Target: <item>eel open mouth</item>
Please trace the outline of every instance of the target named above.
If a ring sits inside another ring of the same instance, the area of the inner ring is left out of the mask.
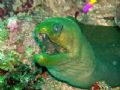
[[[42,43],[43,47],[42,48],[46,49],[45,50],[45,53],[50,54],[54,54],[66,52],[68,51],[63,47],[52,41],[47,34],[43,34],[39,33],[38,36],[39,39]],[[40,47],[40,48],[41,48],[42,47]]]

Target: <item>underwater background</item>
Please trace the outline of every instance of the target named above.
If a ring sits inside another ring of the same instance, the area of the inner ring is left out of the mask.
[[[88,28],[86,25],[85,27],[85,31],[83,31],[87,38],[92,38],[93,41],[94,39],[94,34],[96,38],[98,35],[102,36],[97,38],[99,39],[103,36],[101,35],[108,35],[107,29],[106,27],[104,31],[103,28],[98,28],[102,31],[96,33],[97,26],[98,27],[103,26],[107,26],[114,29],[119,31],[120,29],[120,0],[97,0],[96,2],[90,10],[86,13],[82,12],[85,5],[90,1],[88,0],[0,0],[0,90],[9,90],[7,89],[14,90],[82,90],[84,89],[77,88],[60,81],[51,76],[47,71],[46,68],[43,68],[35,64],[33,60],[33,55],[41,52],[40,48],[37,44],[33,37],[33,32],[35,28],[39,23],[47,18],[52,17],[65,17],[69,16],[76,17],[76,20],[81,23],[88,25]],[[98,89],[96,85],[93,85],[97,88],[94,89],[90,88],[92,90],[120,90],[120,87],[116,87],[112,88],[103,81],[102,81],[98,83],[99,87]],[[120,53],[120,43],[119,43],[120,39],[120,35],[116,32],[112,31],[108,31],[110,35],[115,36],[117,36],[119,40],[118,40],[117,40],[119,44],[118,44],[114,44],[118,46],[114,46],[116,50],[115,51],[119,52],[119,57]],[[108,36],[108,37],[103,37],[105,40],[102,41],[104,45],[107,39],[109,42],[109,34]],[[93,26],[90,26],[90,27],[94,29],[94,30],[88,33],[87,29],[89,29],[89,24]],[[51,46],[50,53],[55,48]],[[113,38],[111,37],[110,37],[111,40]]]

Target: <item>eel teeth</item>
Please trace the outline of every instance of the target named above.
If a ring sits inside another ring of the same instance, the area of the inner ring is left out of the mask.
[[[46,39],[46,34],[42,34],[42,40],[45,41]]]

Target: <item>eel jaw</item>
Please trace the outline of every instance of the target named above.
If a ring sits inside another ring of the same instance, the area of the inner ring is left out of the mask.
[[[41,40],[42,44],[46,51],[45,53],[50,54],[62,53],[60,52],[64,53],[62,52],[68,52],[66,51],[68,50],[63,47],[52,41],[50,37],[49,39],[49,36],[47,34],[43,33],[39,33],[38,36],[39,39]]]

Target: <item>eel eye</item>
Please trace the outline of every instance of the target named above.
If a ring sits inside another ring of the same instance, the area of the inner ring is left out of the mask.
[[[58,23],[55,23],[53,27],[54,32],[61,32],[63,28],[63,25]]]

